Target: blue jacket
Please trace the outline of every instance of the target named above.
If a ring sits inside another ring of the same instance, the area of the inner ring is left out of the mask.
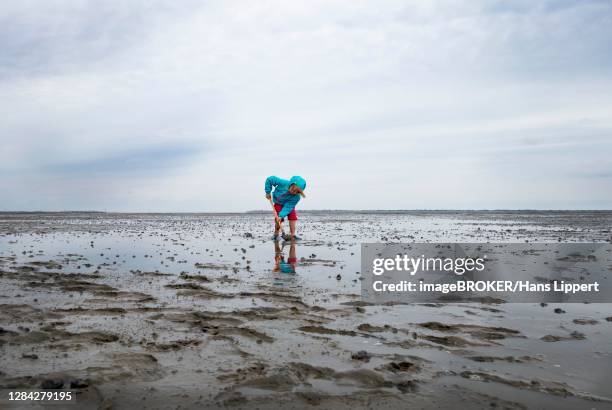
[[[269,176],[265,182],[265,193],[269,195],[272,191],[273,186],[274,187],[273,198],[273,203],[284,206],[278,214],[280,218],[286,217],[295,207],[301,198],[300,194],[293,195],[288,190],[290,186],[295,183],[298,187],[304,190],[306,186],[306,182],[301,176],[293,176],[289,181],[275,176]]]

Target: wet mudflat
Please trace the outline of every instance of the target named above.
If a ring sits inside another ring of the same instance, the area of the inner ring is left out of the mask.
[[[37,214],[0,214],[0,388],[62,388],[78,391],[81,408],[432,408],[612,408],[609,379],[612,375],[612,304],[424,304],[377,306],[361,303],[359,248],[362,242],[609,242],[612,238],[612,212],[457,212],[357,213],[301,213],[301,242],[279,246],[270,241],[271,220],[268,214],[115,214],[93,213]]]

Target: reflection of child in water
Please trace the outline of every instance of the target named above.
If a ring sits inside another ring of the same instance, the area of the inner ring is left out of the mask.
[[[296,273],[295,267],[297,262],[295,241],[291,241],[289,252],[289,258],[285,261],[283,252],[285,243],[281,246],[279,242],[275,240],[274,244],[275,248],[275,264],[273,272],[292,273],[292,274]]]

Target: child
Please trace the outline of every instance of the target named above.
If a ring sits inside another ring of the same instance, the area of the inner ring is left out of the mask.
[[[269,176],[265,182],[265,191],[267,200],[273,198],[274,206],[278,215],[275,221],[275,228],[272,240],[279,240],[280,223],[288,216],[290,226],[291,240],[296,240],[300,239],[296,235],[296,227],[297,215],[295,208],[301,197],[305,197],[304,190],[306,186],[306,182],[301,176],[293,176],[289,181],[275,176]],[[271,196],[273,186],[274,188],[273,196]]]

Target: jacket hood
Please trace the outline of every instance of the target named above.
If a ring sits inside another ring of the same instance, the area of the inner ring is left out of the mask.
[[[305,179],[300,176],[292,176],[290,180],[291,185],[292,184],[296,184],[301,190],[304,190],[306,187],[306,183]]]

